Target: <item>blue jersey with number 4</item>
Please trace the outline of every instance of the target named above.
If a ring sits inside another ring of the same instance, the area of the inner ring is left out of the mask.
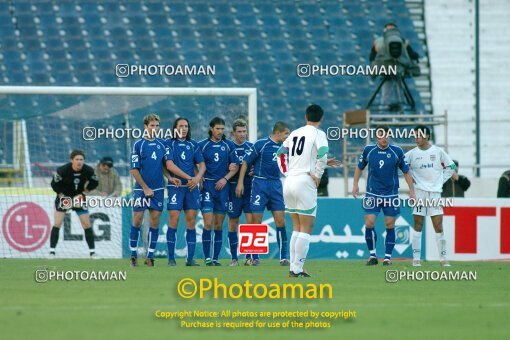
[[[367,145],[364,149],[358,163],[358,168],[362,170],[368,165],[368,170],[367,187],[366,192],[376,195],[383,196],[393,196],[398,194],[399,183],[398,172],[399,168],[403,173],[407,173],[409,169],[404,159],[404,153],[401,147],[389,144],[387,148],[382,149],[377,145]]]
[[[235,153],[235,145],[229,140],[222,140],[215,142],[210,139],[204,139],[199,142],[198,145],[203,156],[206,167],[206,171],[204,177],[207,180],[218,180],[227,175],[230,162],[231,163],[240,163]]]
[[[141,139],[135,142],[133,145],[131,156],[131,169],[138,169],[142,178],[149,188],[153,190],[160,190],[164,188],[164,177],[162,167],[165,166],[167,156],[169,151],[165,143],[157,138],[153,140]],[[134,189],[137,190],[141,190],[141,187],[136,181]]]

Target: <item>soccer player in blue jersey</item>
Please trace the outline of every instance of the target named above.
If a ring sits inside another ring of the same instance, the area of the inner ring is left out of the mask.
[[[245,213],[246,223],[252,223],[252,215],[250,207],[250,197],[252,176],[245,176],[244,183],[245,192],[241,197],[237,197],[235,192],[238,181],[238,173],[229,181],[229,200],[228,213],[229,219],[228,224],[229,228],[228,237],[232,260],[231,261],[230,266],[239,266],[237,253],[238,241],[238,236],[237,231],[240,217],[243,211]],[[242,119],[238,119],[233,122],[232,130],[233,136],[232,142],[235,144],[235,152],[241,165],[243,160],[252,150],[253,144],[246,140],[247,136],[247,123]]]
[[[232,141],[226,139],[224,135],[225,121],[219,117],[215,117],[210,121],[209,138],[201,141],[198,144],[203,156],[206,167],[203,186],[201,192],[201,208],[204,220],[204,227],[202,235],[202,242],[206,266],[221,266],[218,260],[222,247],[222,226],[227,212],[229,197],[229,186],[228,181],[238,172],[238,161],[235,151],[235,146]],[[214,226],[214,243],[212,260],[210,255],[211,239],[211,234]],[[230,164],[236,165],[229,170]]]
[[[200,209],[200,199],[199,184],[205,172],[205,163],[197,142],[191,138],[191,127],[188,119],[181,117],[176,119],[173,125],[173,132],[179,134],[166,141],[169,150],[169,154],[167,158],[167,169],[171,171],[177,175],[181,185],[177,186],[170,182],[167,185],[168,193],[169,227],[166,234],[168,251],[168,262],[169,266],[176,266],[175,253],[176,234],[181,210],[184,210],[187,229],[186,232],[187,253],[186,266],[198,266],[199,264],[195,262],[194,257],[196,242],[196,236],[195,223],[198,209]],[[198,171],[195,170],[198,164]]]
[[[265,208],[272,212],[277,231],[277,238],[280,254],[280,265],[290,265],[287,256],[287,236],[285,228],[285,206],[283,196],[283,187],[280,178],[280,171],[277,161],[277,152],[289,134],[289,129],[286,123],[280,121],[274,125],[272,133],[269,137],[258,140],[254,145],[253,151],[244,158],[239,174],[239,178],[236,189],[236,195],[239,197],[243,195],[245,190],[244,183],[245,174],[249,166],[254,165],[254,170],[250,201],[250,205],[253,216],[253,222],[258,224],[262,222],[262,216]],[[258,257],[253,256],[252,265],[258,265],[259,262]]]
[[[131,156],[131,168],[130,172],[136,182],[134,189],[133,196],[135,203],[133,210],[133,222],[130,234],[131,266],[137,266],[137,248],[140,230],[143,220],[144,210],[149,209],[150,215],[149,244],[147,258],[144,263],[150,267],[154,266],[154,253],[157,242],[160,216],[163,208],[164,200],[164,171],[166,164],[166,160],[168,149],[163,141],[155,137],[159,129],[160,119],[158,115],[154,114],[150,114],[144,117],[144,128],[148,133],[151,138],[143,138],[136,141],[133,145]]]
[[[368,173],[366,193],[363,199],[363,208],[365,212],[365,238],[370,254],[367,265],[377,265],[376,247],[377,235],[374,227],[378,213],[382,210],[385,216],[386,235],[385,244],[385,254],[383,265],[391,265],[391,258],[395,243],[395,234],[394,227],[396,218],[400,213],[399,203],[397,203],[399,185],[398,168],[404,173],[404,177],[409,187],[410,193],[410,197],[414,199],[414,188],[412,179],[408,166],[405,161],[403,149],[390,143],[388,136],[389,126],[378,126],[375,131],[378,142],[374,145],[367,145],[364,149],[357,166],[355,170],[352,194],[356,199],[359,194],[358,182],[364,168],[368,165]]]

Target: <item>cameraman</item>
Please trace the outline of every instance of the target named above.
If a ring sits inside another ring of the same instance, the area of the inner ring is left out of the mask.
[[[372,66],[383,67],[387,70],[391,66],[397,66],[397,75],[387,75],[386,71],[383,77],[381,91],[381,105],[388,108],[391,112],[400,110],[403,100],[400,87],[400,83],[406,75],[416,76],[420,75],[419,60],[419,55],[411,47],[409,41],[404,39],[397,27],[395,23],[387,23],[384,27],[384,32],[382,36],[375,39],[369,57]]]
[[[369,58],[370,62],[373,62],[376,58],[378,51],[384,48],[384,37],[382,36],[374,40],[374,41],[370,54]],[[406,50],[408,54],[410,59],[418,63],[419,59],[419,57],[418,53],[414,51],[410,45],[410,44],[409,40],[404,40],[405,42]],[[393,23],[387,23],[384,27],[384,28],[383,32],[386,32],[391,29],[398,29],[397,25]]]

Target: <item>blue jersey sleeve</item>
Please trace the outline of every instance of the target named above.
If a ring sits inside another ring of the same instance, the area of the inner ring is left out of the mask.
[[[368,163],[368,146],[366,146],[363,151],[359,159],[358,166],[359,169],[362,170],[365,168]]]
[[[240,163],[239,159],[235,150],[232,150],[229,155],[229,166],[231,162],[232,163],[238,164]]]
[[[131,156],[131,169],[140,169],[141,165],[141,156],[140,147],[141,143],[140,140],[138,141],[136,141],[133,146]]]
[[[163,160],[164,164],[168,160],[174,161],[175,160],[174,155],[174,149],[173,149],[170,141],[165,142],[165,144],[166,149],[165,152],[165,156]]]
[[[250,167],[251,166],[255,163],[255,162],[258,157],[259,157],[260,151],[260,143],[256,142],[248,153],[247,151],[244,159]]]
[[[198,144],[197,143],[193,143],[194,151],[194,160],[195,164],[200,164],[198,163],[204,162],[204,158],[200,148]]]
[[[398,151],[399,160],[399,164],[398,165],[400,169],[404,174],[408,172],[409,170],[409,166],[406,161],[405,159],[405,155],[402,149],[399,148]]]

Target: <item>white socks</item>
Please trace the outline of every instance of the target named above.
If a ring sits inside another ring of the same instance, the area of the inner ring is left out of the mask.
[[[444,236],[444,232],[440,232],[442,233],[437,233],[435,234],[436,238],[436,241],[438,249],[440,260],[442,261],[446,260],[446,241]]]
[[[295,274],[302,273],[304,264],[308,252],[311,235],[300,231],[297,235],[296,240],[294,245],[295,251],[294,257],[291,263],[291,269]]]
[[[299,233],[298,231],[293,231],[291,235],[290,242],[290,271],[294,271],[294,267],[295,253],[296,255],[295,248],[296,241]]]
[[[412,239],[413,259],[419,261],[421,257],[421,242],[422,232],[420,232],[414,231]]]

